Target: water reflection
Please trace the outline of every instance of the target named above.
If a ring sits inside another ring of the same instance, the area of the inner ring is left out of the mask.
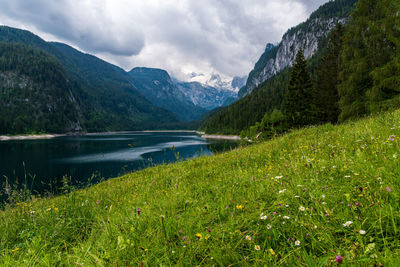
[[[188,159],[205,155],[210,155],[236,147],[237,143],[230,141],[203,139],[192,133],[129,133],[106,135],[95,135],[62,137],[46,140],[25,140],[0,142],[0,185],[4,185],[6,178],[9,184],[22,183],[26,180],[30,187],[39,192],[49,189],[49,184],[53,184],[53,187],[58,187],[63,176],[69,176],[74,184],[86,184],[89,179],[95,182],[129,172],[160,164],[174,162],[178,159]]]

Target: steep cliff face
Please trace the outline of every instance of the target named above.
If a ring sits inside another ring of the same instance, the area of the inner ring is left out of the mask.
[[[320,7],[317,11],[313,13],[307,21],[287,31],[283,37],[281,42],[276,46],[268,44],[265,51],[250,74],[246,84],[239,92],[239,97],[243,97],[249,94],[267,80],[286,68],[291,66],[299,49],[303,48],[305,57],[308,59],[312,57],[317,50],[320,43],[338,23],[346,24],[351,11],[357,1],[355,0],[336,0],[328,3]]]

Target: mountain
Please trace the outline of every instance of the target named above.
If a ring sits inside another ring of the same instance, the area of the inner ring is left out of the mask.
[[[241,88],[236,88],[232,86],[232,82],[233,82],[232,78],[222,75],[214,73],[208,74],[202,74],[192,73],[190,78],[188,82],[197,82],[208,87],[212,87],[218,90],[227,91],[239,91],[237,90]]]
[[[311,58],[317,50],[319,44],[336,25],[340,21],[343,25],[347,20],[351,11],[354,7],[357,0],[338,0],[331,1],[322,6],[310,16],[307,21],[287,31],[284,35],[281,42],[276,46],[268,44],[264,52],[249,75],[246,85],[239,91],[239,97],[241,98],[249,94],[267,80],[280,72],[286,68],[291,66],[300,47],[303,48],[306,59]]]
[[[189,121],[198,120],[206,111],[201,107],[189,100],[186,96],[171,79],[169,75],[165,70],[149,68],[145,68],[135,68],[130,71],[129,74],[132,85],[151,102],[155,105],[163,108],[172,112],[180,119],[184,121]]]
[[[239,91],[242,87],[246,85],[246,83],[248,76],[245,76],[241,77],[235,76],[232,81],[231,84],[232,88],[236,91]]]
[[[218,89],[214,87],[205,85],[198,82],[178,82],[177,86],[187,99],[191,101],[195,105],[200,107],[206,110],[211,110],[231,103],[237,99],[237,93],[231,90],[225,89],[221,89],[223,88]]]
[[[273,111],[282,111],[284,98],[286,92],[289,79],[289,67],[292,63],[297,52],[302,44],[305,48],[304,52],[309,58],[312,52],[314,54],[308,61],[311,68],[319,64],[321,60],[321,55],[324,51],[329,33],[335,22],[349,20],[350,14],[355,7],[356,0],[335,0],[325,4],[312,14],[307,21],[289,30],[285,35],[281,43],[276,46],[272,44],[267,45],[265,51],[249,76],[246,86],[241,89],[239,93],[240,99],[234,103],[226,107],[211,113],[203,120],[201,129],[209,133],[238,134],[252,126],[262,121],[265,116],[278,113]]]
[[[36,132],[61,132],[82,131],[82,116],[79,105],[72,91],[73,86],[68,80],[60,63],[53,57],[39,50],[31,47],[18,44],[0,43],[0,134],[8,134]]]
[[[79,121],[82,130],[91,132],[119,130],[136,130],[168,127],[168,125],[177,123],[178,119],[170,112],[155,106],[139,93],[129,80],[127,73],[120,68],[91,55],[85,54],[65,44],[47,42],[30,32],[9,27],[0,26],[0,42],[11,44],[22,44],[34,49],[42,51],[41,57],[51,57],[53,61],[57,61],[62,73],[69,85],[71,98],[75,99],[81,118],[74,120]],[[37,72],[28,74],[29,79],[35,80],[42,73]],[[26,67],[31,68],[38,63],[34,60]],[[31,119],[33,115],[27,112],[24,117]],[[15,81],[25,77],[15,77]],[[25,133],[28,128],[17,133]],[[39,131],[49,131],[44,128]],[[56,132],[63,132],[59,128]],[[54,88],[56,84],[48,88]],[[68,128],[66,123],[64,130]],[[15,60],[17,56],[11,59]]]

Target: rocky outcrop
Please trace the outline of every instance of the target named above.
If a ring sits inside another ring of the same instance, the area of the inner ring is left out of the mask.
[[[300,48],[303,48],[304,54],[307,59],[312,57],[317,50],[320,42],[339,22],[343,24],[347,22],[347,18],[332,17],[334,18],[317,18],[311,19],[288,31],[283,37],[281,42],[276,47],[269,43],[265,51],[250,74],[246,84],[239,92],[239,97],[243,97],[251,93],[255,89],[267,80],[286,68],[291,66]]]

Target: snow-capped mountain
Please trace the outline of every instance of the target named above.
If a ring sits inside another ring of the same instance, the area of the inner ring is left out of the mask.
[[[187,82],[196,82],[206,86],[212,87],[218,90],[232,91],[237,92],[241,88],[234,87],[232,86],[232,82],[233,82],[232,78],[222,75],[213,73],[209,74],[201,74],[191,73],[189,77],[190,77],[189,81]]]
[[[233,102],[237,99],[237,91],[235,91],[219,87],[219,88],[207,85],[197,82],[176,82],[177,86],[180,90],[186,97],[186,98],[196,106],[203,108],[207,110],[211,110],[215,108],[227,105]]]

